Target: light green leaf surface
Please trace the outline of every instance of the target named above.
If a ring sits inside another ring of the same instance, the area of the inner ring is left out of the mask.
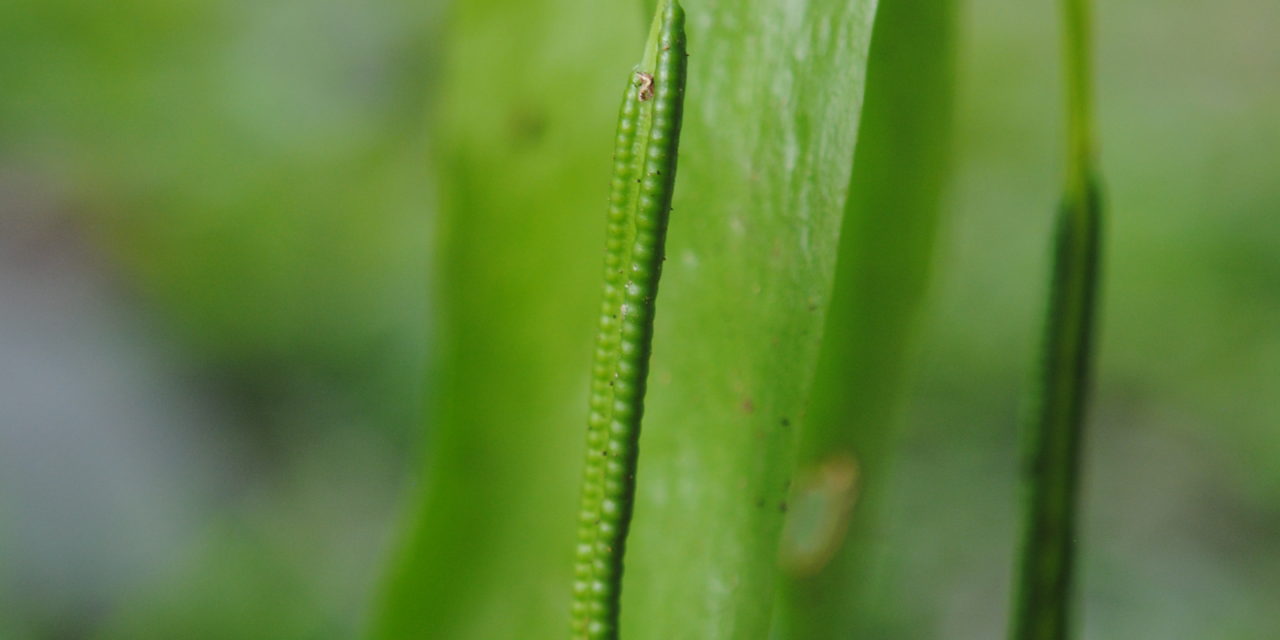
[[[451,17],[449,59],[443,72],[436,153],[443,201],[436,290],[440,309],[425,490],[388,582],[373,634],[378,638],[555,638],[567,636],[569,583],[593,315],[596,311],[617,79],[626,73],[643,38],[635,10],[597,3],[511,1],[458,3]],[[803,420],[834,272],[836,247],[851,169],[873,7],[871,2],[687,2],[690,59],[684,131],[662,290],[658,301],[647,409],[640,444],[639,483],[623,588],[624,638],[750,638],[767,636],[777,578],[777,545],[793,465],[795,433]]]
[[[639,484],[623,594],[623,637],[668,639],[765,638],[777,569],[777,544],[791,477],[795,432],[803,421],[834,271],[835,252],[852,161],[873,7],[860,2],[764,3],[724,2],[713,8],[690,2],[688,8],[690,60],[682,157],[668,239],[668,259],[658,306],[646,424],[641,441]]]
[[[891,439],[918,312],[926,292],[949,151],[953,79],[952,66],[954,3],[950,0],[882,0],[879,6],[867,74],[867,95],[840,247],[836,281],[810,412],[801,440],[794,502],[818,507],[791,513],[781,552],[787,571],[783,581],[776,638],[912,637],[915,633],[886,627],[892,618],[890,592],[876,561],[891,545],[882,538],[877,516],[890,471]]]

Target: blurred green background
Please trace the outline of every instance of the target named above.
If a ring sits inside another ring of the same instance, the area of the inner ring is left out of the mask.
[[[0,5],[0,638],[351,638],[363,627],[425,444],[420,407],[431,337],[428,289],[433,199],[429,117],[446,7],[441,2],[302,0],[10,0]],[[1280,223],[1280,52],[1273,35],[1280,3],[1118,0],[1097,6],[1098,105],[1104,181],[1109,209],[1100,369],[1087,467],[1082,630],[1088,638],[1271,638],[1280,624]],[[1061,96],[1056,3],[970,0],[960,5],[955,173],[945,199],[939,257],[905,412],[885,537],[894,612],[936,638],[993,638],[1003,631],[1014,535],[1016,423],[1036,340],[1049,226],[1061,172]],[[619,20],[640,20],[639,2],[620,0]]]

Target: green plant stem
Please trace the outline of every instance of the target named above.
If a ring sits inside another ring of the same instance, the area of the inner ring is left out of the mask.
[[[650,356],[656,293],[663,259],[666,229],[674,183],[685,77],[684,12],[676,0],[665,0],[658,8],[642,60],[625,86],[617,131],[614,173],[607,226],[603,305],[600,317],[593,367],[572,601],[573,638],[617,638],[625,543],[633,506],[639,438]]]
[[[1066,97],[1068,146],[1067,151],[1067,193],[1076,195],[1081,203],[1087,201],[1086,194],[1091,191],[1091,168],[1094,162],[1092,103],[1092,67],[1090,55],[1091,43],[1089,28],[1090,15],[1088,0],[1062,0],[1064,35],[1064,62],[1066,81]]]
[[[1093,162],[1088,23],[1088,10],[1085,0],[1063,0],[1068,142],[1066,188],[1057,216],[1047,320],[1036,391],[1037,397],[1030,416],[1024,463],[1026,500],[1022,549],[1011,635],[1014,640],[1059,640],[1069,637],[1077,535],[1077,516],[1082,444],[1091,374],[1091,359],[1096,311],[1101,217],[1100,195],[1093,174]]]

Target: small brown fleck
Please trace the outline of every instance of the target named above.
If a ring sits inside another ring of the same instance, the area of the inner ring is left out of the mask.
[[[653,97],[654,87],[654,78],[651,74],[643,72],[636,72],[638,86],[637,97],[641,102],[647,101]]]
[[[858,464],[850,452],[835,452],[819,463],[809,466],[797,480],[797,489],[790,497],[796,507],[786,517],[783,529],[779,560],[784,568],[798,576],[811,575],[822,569],[844,543],[848,525],[858,494]]]

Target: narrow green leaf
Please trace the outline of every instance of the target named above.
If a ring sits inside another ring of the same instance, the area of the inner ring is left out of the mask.
[[[1091,361],[1097,297],[1101,225],[1100,195],[1094,178],[1090,86],[1088,9],[1086,0],[1063,0],[1068,136],[1066,189],[1057,216],[1045,333],[1034,405],[1030,411],[1024,465],[1026,499],[1022,546],[1011,637],[1020,640],[1060,640],[1069,637],[1077,536],[1076,529],[1081,451],[1091,373]]]

